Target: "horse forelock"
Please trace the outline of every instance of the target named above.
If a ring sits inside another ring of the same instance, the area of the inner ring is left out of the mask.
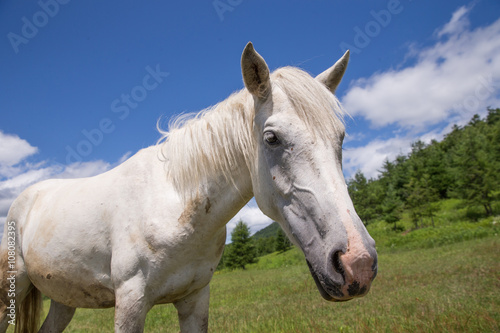
[[[223,177],[228,181],[235,183],[232,173],[243,159],[250,171],[255,167],[256,142],[253,136],[253,125],[255,113],[253,96],[244,89],[233,94],[220,103],[196,113],[182,114],[172,119],[168,127],[168,131],[159,130],[162,136],[159,141],[167,175],[184,199],[191,199],[197,195],[201,184],[210,179],[215,180],[219,177]],[[329,140],[344,131],[343,117],[345,113],[336,97],[321,84],[304,71],[293,67],[283,67],[273,72],[271,76],[273,88],[278,87],[286,94],[298,116],[315,136]]]
[[[333,140],[335,136],[341,135],[345,131],[344,118],[346,113],[338,100],[324,85],[313,78],[306,72],[295,67],[283,67],[273,72],[271,77],[273,84],[279,87],[287,96],[299,118],[303,121],[307,129],[316,137],[323,138],[327,140]]]

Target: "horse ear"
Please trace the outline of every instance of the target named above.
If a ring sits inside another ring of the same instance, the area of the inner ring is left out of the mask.
[[[265,61],[255,50],[252,43],[249,42],[243,51],[241,61],[241,67],[244,84],[251,94],[260,99],[265,99],[270,92],[271,86],[268,67]]]
[[[334,65],[317,76],[316,79],[322,83],[333,93],[335,93],[336,89],[340,82],[346,70],[349,59],[349,49],[345,53]]]

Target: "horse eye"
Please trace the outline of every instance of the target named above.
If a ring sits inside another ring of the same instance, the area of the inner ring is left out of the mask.
[[[275,133],[269,131],[264,133],[264,139],[266,143],[272,146],[278,145],[280,142]]]

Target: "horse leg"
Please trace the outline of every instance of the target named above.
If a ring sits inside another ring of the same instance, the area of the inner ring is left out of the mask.
[[[62,332],[67,326],[70,322],[74,314],[76,309],[62,304],[52,300],[51,301],[49,312],[39,332],[40,333],[49,333]]]
[[[181,332],[207,332],[208,330],[209,295],[209,284],[203,288],[174,303],[178,313]]]
[[[138,333],[143,332],[147,313],[152,308],[145,296],[144,289],[140,286],[144,286],[144,283],[138,278],[134,278],[123,283],[115,291],[115,333],[129,333]]]

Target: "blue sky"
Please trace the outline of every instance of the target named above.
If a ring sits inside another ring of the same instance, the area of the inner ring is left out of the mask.
[[[337,94],[352,118],[347,121],[348,136],[344,146],[344,169],[347,178],[360,168],[368,177],[375,177],[384,159],[408,152],[412,141],[441,139],[454,123],[463,124],[475,113],[484,114],[487,106],[499,107],[500,55],[500,3],[496,0],[461,1],[402,0],[376,1],[251,1],[239,0],[179,1],[79,1],[57,0],[23,1],[5,0],[0,4],[0,223],[4,223],[8,208],[14,198],[30,184],[48,178],[89,176],[112,168],[140,149],[154,144],[159,137],[156,127],[157,119],[165,126],[171,117],[180,113],[198,111],[226,98],[230,93],[243,87],[240,69],[240,55],[246,43],[250,40],[272,70],[285,65],[298,66],[315,75],[332,65],[347,47],[351,49],[351,61]],[[227,226],[230,232],[237,218],[243,218],[255,232],[270,222],[251,201]]]

